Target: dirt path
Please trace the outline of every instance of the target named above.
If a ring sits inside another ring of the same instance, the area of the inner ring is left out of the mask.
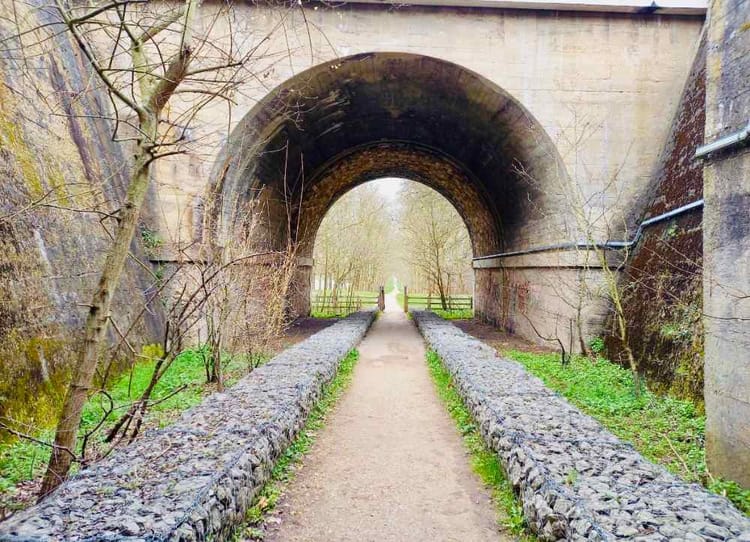
[[[380,541],[501,541],[490,496],[471,469],[458,432],[436,395],[425,363],[423,342],[416,328],[395,305],[395,296],[388,295],[387,310],[376,322],[359,348],[361,355],[350,387],[320,433],[311,452],[277,508],[266,539],[277,542]]]

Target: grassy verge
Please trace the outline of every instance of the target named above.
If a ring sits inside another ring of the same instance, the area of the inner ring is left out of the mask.
[[[474,313],[473,309],[452,309],[444,310],[440,308],[440,300],[436,296],[433,300],[430,310],[436,314],[447,320],[470,319],[474,317]],[[423,297],[427,294],[410,294],[409,305],[409,310],[427,310],[427,303],[423,301],[418,302],[414,301],[410,296],[419,297]],[[396,295],[397,302],[400,307],[403,307],[404,301],[403,291],[399,291]],[[454,296],[454,298],[463,297],[467,299],[472,296]]]
[[[147,425],[163,427],[175,420],[181,412],[199,403],[206,394],[214,391],[214,384],[206,384],[203,357],[198,350],[187,350],[178,356],[154,389],[151,399],[154,404],[147,413]],[[42,478],[50,453],[50,447],[24,439],[19,439],[3,444],[0,448],[0,508],[16,509],[26,504],[23,495],[17,495],[19,485]],[[108,390],[115,407],[94,437],[91,446],[95,449],[100,446],[107,431],[145,389],[150,379],[155,362],[143,362],[135,365],[132,371],[115,379]],[[230,386],[252,369],[267,360],[268,356],[259,356],[249,360],[237,357],[224,359],[225,384]],[[82,415],[81,434],[88,432],[100,422],[110,404],[100,396],[94,396],[86,404]],[[54,437],[54,428],[38,429],[33,436],[45,442],[51,442]],[[184,386],[180,392],[174,392]]]
[[[743,490],[736,483],[712,477],[706,468],[705,455],[705,416],[698,412],[691,402],[666,396],[658,396],[646,390],[637,398],[633,392],[633,380],[631,372],[603,358],[593,361],[584,357],[576,357],[566,366],[562,366],[556,353],[545,354],[516,351],[505,351],[504,355],[519,362],[528,370],[543,380],[547,386],[560,393],[576,406],[599,421],[622,440],[629,442],[645,457],[664,466],[672,472],[691,482],[700,482],[712,491],[725,495],[745,514],[750,514],[750,490]]]
[[[530,541],[535,540],[524,519],[521,504],[505,474],[495,453],[487,447],[473,419],[453,385],[452,378],[435,352],[431,351],[427,355],[428,366],[439,396],[454,420],[462,436],[464,444],[470,455],[473,470],[490,490],[497,510],[498,523],[522,541]]]
[[[320,399],[312,409],[304,426],[293,443],[282,454],[273,469],[269,480],[263,488],[252,506],[246,511],[246,524],[236,532],[234,540],[241,540],[245,539],[258,540],[264,538],[263,522],[268,513],[274,509],[287,483],[295,477],[295,466],[300,464],[304,455],[309,451],[315,440],[317,433],[323,426],[327,416],[348,386],[353,376],[353,370],[359,357],[358,350],[352,350],[342,361],[336,375],[330,383],[326,386]]]
[[[433,312],[438,315],[444,319],[449,320],[473,319],[474,313],[473,309],[458,309],[450,310],[434,309]]]

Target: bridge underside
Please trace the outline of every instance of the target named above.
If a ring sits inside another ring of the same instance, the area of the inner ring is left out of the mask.
[[[242,223],[250,205],[265,217],[262,228],[254,228],[254,242],[267,247],[284,248],[290,238],[298,242],[301,260],[291,305],[296,314],[308,313],[312,249],[318,227],[327,210],[344,193],[362,183],[382,177],[401,177],[420,182],[437,190],[455,206],[467,225],[475,257],[563,239],[571,219],[564,192],[569,181],[556,148],[539,124],[519,102],[492,82],[455,64],[425,56],[399,53],[373,53],[352,56],[314,67],[290,79],[260,102],[235,129],[217,166],[211,187],[217,203],[209,214],[211,230],[219,244],[247,232]],[[569,332],[570,302],[552,299],[548,294],[565,291],[567,282],[580,280],[580,271],[546,257],[542,265],[534,264],[531,269],[485,264],[476,269],[476,309],[480,316],[538,340],[527,323],[531,319],[542,332]]]

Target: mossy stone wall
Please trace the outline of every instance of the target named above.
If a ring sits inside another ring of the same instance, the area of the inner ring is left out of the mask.
[[[31,34],[26,44],[6,40],[0,55],[0,421],[27,430],[54,425],[70,372],[88,303],[109,243],[105,227],[112,228],[112,221],[102,220],[103,213],[115,212],[126,187],[129,167],[124,149],[113,141],[106,97],[92,84],[93,78],[76,47],[63,35],[58,36],[41,51],[34,48]],[[130,338],[136,346],[158,340],[161,321],[159,307],[150,302],[154,278],[131,259],[111,314],[121,330],[128,329],[146,304],[151,307],[133,327]],[[0,39],[16,34],[11,15],[24,18],[36,17],[42,25],[45,11],[9,14],[11,6],[0,5]],[[150,265],[137,241],[132,248],[133,255]],[[102,355],[118,357],[111,349]],[[111,334],[111,347],[119,341]]]

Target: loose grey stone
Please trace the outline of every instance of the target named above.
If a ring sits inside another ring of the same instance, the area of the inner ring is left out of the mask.
[[[519,493],[528,522],[542,540],[556,540],[562,537],[571,540],[692,540],[729,539],[733,533],[750,540],[750,521],[725,498],[711,493],[696,484],[687,484],[661,467],[646,460],[629,445],[623,443],[593,419],[575,408],[516,363],[499,357],[492,348],[431,313],[414,311],[413,317],[430,347],[441,357],[467,407],[472,413],[488,445],[496,451],[513,486]]]
[[[212,394],[199,405],[185,412],[177,422],[165,429],[155,430],[67,481],[42,503],[14,515],[0,525],[0,541],[48,542],[141,541],[151,542],[225,540],[231,533],[232,527],[242,522],[246,509],[267,479],[276,460],[297,434],[326,383],[333,378],[341,360],[360,342],[376,314],[370,311],[353,314],[283,352],[223,393]]]

